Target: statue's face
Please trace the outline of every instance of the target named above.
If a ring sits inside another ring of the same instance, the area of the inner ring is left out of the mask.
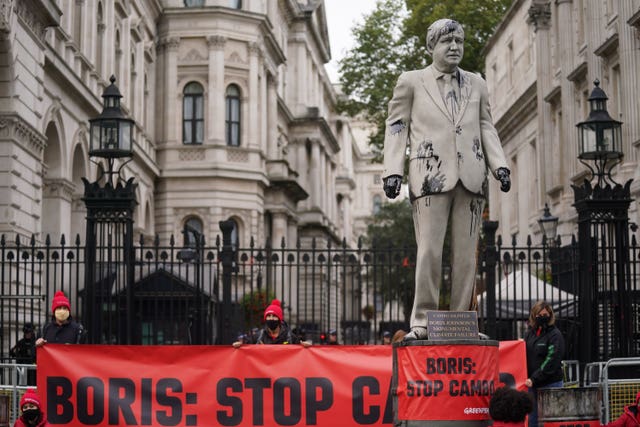
[[[435,46],[434,46],[432,54],[434,66],[441,72],[453,72],[462,59],[464,51],[464,33],[460,29],[444,34],[439,38]]]

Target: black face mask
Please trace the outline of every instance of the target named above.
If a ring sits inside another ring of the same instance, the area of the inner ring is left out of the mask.
[[[537,316],[536,319],[536,326],[545,328],[544,327],[548,326],[550,320],[550,316],[545,316]]]
[[[274,330],[280,325],[280,320],[266,320],[266,324],[268,328],[269,329],[273,331]]]
[[[41,411],[38,409],[30,409],[23,411],[23,418],[27,424],[32,425],[36,425],[39,420],[41,415]]]

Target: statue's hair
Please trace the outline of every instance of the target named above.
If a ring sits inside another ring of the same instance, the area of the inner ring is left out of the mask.
[[[438,41],[442,35],[460,30],[464,35],[464,30],[461,24],[454,20],[446,18],[437,20],[430,25],[427,31],[426,40],[426,49],[427,53],[431,56],[434,48]]]

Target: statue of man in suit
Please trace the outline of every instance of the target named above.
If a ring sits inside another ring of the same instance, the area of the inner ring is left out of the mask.
[[[510,171],[496,130],[492,122],[486,82],[478,75],[462,70],[458,66],[463,56],[464,30],[458,22],[450,19],[440,19],[433,23],[427,31],[427,52],[433,57],[433,63],[424,69],[405,72],[400,75],[389,104],[384,145],[384,191],[388,198],[395,198],[399,194],[403,175],[407,143],[410,147],[408,180],[417,246],[415,298],[410,321],[411,331],[404,339],[425,339],[427,335],[426,310],[438,310],[443,247],[447,225],[451,222],[451,286],[450,311],[468,311],[473,295],[476,266],[476,250],[486,193],[487,170],[501,183],[501,190],[506,193],[510,188]]]

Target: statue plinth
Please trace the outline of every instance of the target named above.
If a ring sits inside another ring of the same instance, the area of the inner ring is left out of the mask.
[[[393,366],[392,389],[395,421],[404,421],[407,426],[419,426],[442,427],[446,426],[485,427],[491,424],[489,413],[489,401],[494,391],[499,385],[498,354],[498,341],[473,339],[458,339],[454,340],[421,340],[393,343]]]

